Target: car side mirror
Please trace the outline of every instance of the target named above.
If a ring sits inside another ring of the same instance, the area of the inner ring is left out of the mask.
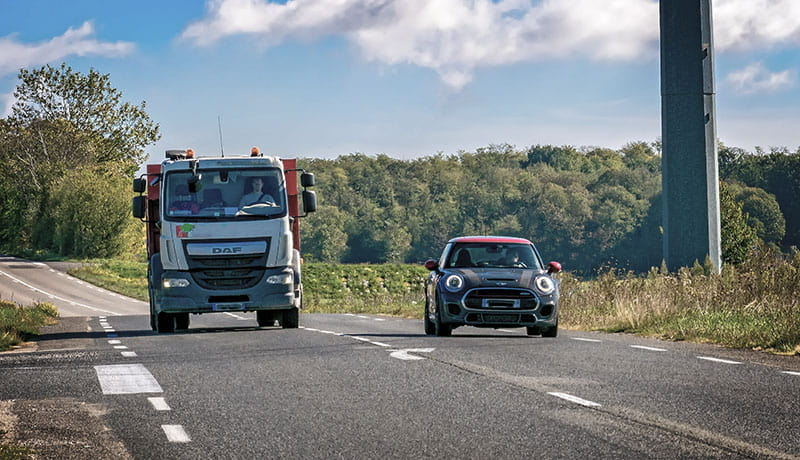
[[[562,268],[561,264],[560,263],[555,261],[552,261],[547,264],[547,273],[549,274],[553,274],[561,272]]]
[[[433,259],[428,259],[424,264],[425,268],[431,271],[438,270],[439,266],[437,261]]]
[[[142,195],[133,198],[132,203],[132,213],[135,218],[144,219],[145,217],[146,201],[146,197]]]

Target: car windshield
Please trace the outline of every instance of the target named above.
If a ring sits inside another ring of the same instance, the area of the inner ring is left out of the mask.
[[[461,243],[454,245],[449,255],[445,268],[468,268],[472,267],[501,268],[525,268],[540,269],[541,267],[531,245],[523,244],[498,243]]]
[[[279,168],[250,168],[246,169],[202,169],[198,170],[199,176],[195,182],[192,171],[184,171],[168,173],[165,180],[165,216],[167,220],[193,221],[212,220],[237,220],[262,219],[280,217],[286,215],[286,192],[282,174]]]

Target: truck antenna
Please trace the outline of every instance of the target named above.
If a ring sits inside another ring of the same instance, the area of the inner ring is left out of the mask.
[[[220,145],[221,155],[224,159],[223,139],[221,124],[221,118],[218,114],[218,125],[219,133]]]

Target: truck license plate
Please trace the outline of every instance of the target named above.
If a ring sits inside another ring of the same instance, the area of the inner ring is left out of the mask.
[[[212,311],[241,311],[245,309],[245,305],[242,303],[217,303],[212,305]]]

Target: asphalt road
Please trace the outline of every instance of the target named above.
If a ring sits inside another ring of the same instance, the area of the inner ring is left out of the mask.
[[[564,331],[555,339],[525,336],[523,329],[493,330],[458,328],[450,339],[424,336],[421,321],[356,315],[302,314],[301,329],[257,328],[254,314],[237,313],[194,316],[188,332],[158,335],[150,331],[145,303],[121,299],[80,285],[74,279],[51,273],[47,267],[17,268],[27,264],[0,260],[0,292],[10,288],[16,300],[54,294],[76,315],[43,332],[36,351],[0,355],[0,429],[3,409],[17,419],[16,438],[34,445],[38,438],[44,456],[81,458],[93,451],[93,456],[133,458],[800,458],[800,359],[693,344],[664,342],[630,336]],[[51,447],[59,437],[80,440]],[[59,415],[68,418],[66,427],[55,422]],[[78,307],[105,310],[81,312]]]

